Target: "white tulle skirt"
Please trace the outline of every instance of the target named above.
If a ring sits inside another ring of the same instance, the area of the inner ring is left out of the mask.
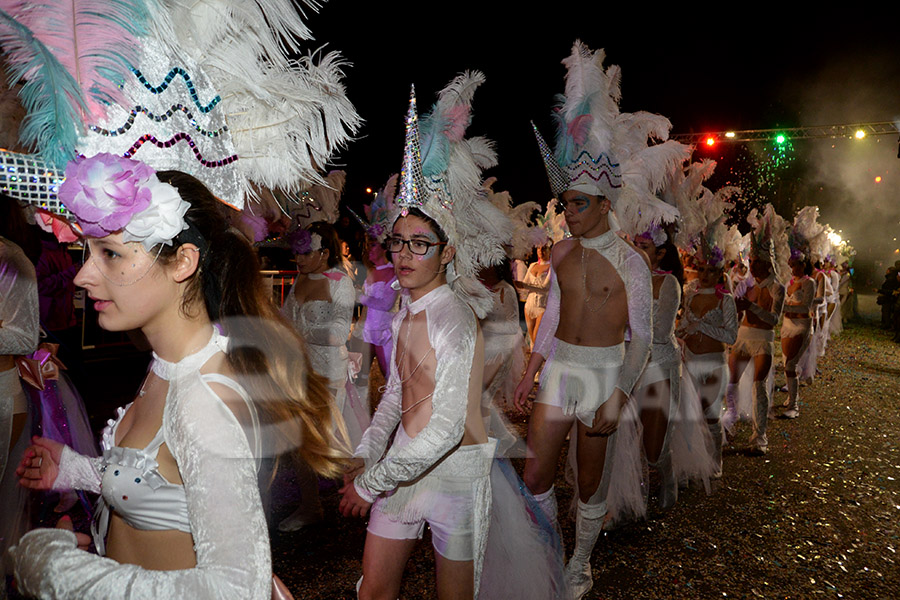
[[[569,600],[572,596],[565,583],[562,544],[557,532],[526,488],[508,460],[500,458],[493,460],[490,478],[492,499],[490,521],[478,599],[493,600],[505,598],[545,600]]]

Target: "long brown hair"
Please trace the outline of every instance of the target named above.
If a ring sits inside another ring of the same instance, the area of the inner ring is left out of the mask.
[[[191,207],[184,216],[189,228],[176,237],[172,246],[161,246],[160,261],[171,261],[180,245],[190,242],[198,246],[201,253],[199,267],[189,281],[181,309],[188,316],[195,316],[203,305],[211,320],[219,325],[231,340],[227,359],[238,378],[260,410],[263,425],[272,425],[286,436],[300,438],[286,441],[313,470],[323,476],[334,477],[341,473],[349,454],[344,425],[324,380],[311,369],[303,340],[279,312],[264,286],[256,253],[244,235],[229,226],[225,216],[225,207],[195,177],[176,171],[161,171],[157,175],[161,181],[171,184]]]

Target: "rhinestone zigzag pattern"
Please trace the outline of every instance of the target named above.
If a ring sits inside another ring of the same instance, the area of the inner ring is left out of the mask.
[[[154,136],[150,134],[145,134],[139,138],[123,156],[130,159],[146,142],[150,142],[160,148],[168,148],[176,144],[181,141],[186,141],[190,147],[198,161],[205,166],[211,168],[225,166],[239,159],[237,155],[232,155],[219,160],[205,160],[197,148],[195,142],[188,133],[182,132],[178,132],[168,140],[164,141],[159,140]]]
[[[183,78],[193,101],[201,112],[208,113],[221,101],[221,97],[217,95],[205,106],[201,104],[193,82],[190,76],[185,70],[180,67],[173,67],[166,76],[160,85],[155,86],[148,82],[140,71],[132,66],[132,71],[145,88],[154,94],[160,94],[166,90],[174,78],[179,75]]]
[[[131,129],[138,114],[143,113],[149,118],[157,122],[165,122],[177,112],[181,112],[186,115],[190,124],[196,131],[209,138],[214,138],[228,131],[228,127],[224,126],[215,131],[207,130],[201,127],[190,111],[180,103],[172,105],[164,114],[156,115],[149,108],[138,105],[131,111],[130,115],[124,124],[117,129],[110,130],[94,125],[90,125],[89,129],[94,132],[104,136],[115,137],[124,133]]]

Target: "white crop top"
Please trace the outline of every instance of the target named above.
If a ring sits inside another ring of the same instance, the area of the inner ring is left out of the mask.
[[[140,598],[238,598],[252,600],[270,600],[272,593],[271,557],[267,525],[260,497],[256,466],[260,454],[258,436],[248,433],[231,410],[209,386],[214,382],[236,388],[237,384],[221,375],[201,374],[200,369],[213,354],[227,349],[228,339],[214,331],[206,347],[174,364],[155,358],[153,371],[170,382],[162,422],[162,437],[176,461],[183,485],[184,499],[169,487],[161,504],[146,504],[159,490],[134,471],[122,468],[111,492],[100,488],[113,477],[116,467],[109,461],[105,473],[99,472],[108,458],[87,458],[64,446],[54,489],[80,489],[107,494],[121,492],[112,505],[130,517],[150,522],[161,530],[163,519],[178,520],[171,515],[156,515],[155,508],[163,504],[169,514],[185,507],[197,560],[197,567],[171,571],[149,570],[79,550],[73,533],[56,529],[35,529],[20,540],[15,563],[26,593],[36,597],[71,598],[106,598],[110,600],[136,600]],[[134,453],[156,455],[153,443]],[[155,470],[146,462],[135,470],[145,474]],[[144,507],[134,508],[134,499]],[[250,421],[256,416],[251,408]]]
[[[132,403],[123,408],[118,408],[116,420],[110,419],[102,434],[101,443],[102,457],[99,470],[101,477],[100,491],[102,498],[96,508],[92,529],[95,544],[100,554],[105,554],[105,542],[110,516],[113,511],[132,527],[142,530],[173,530],[192,533],[184,485],[169,483],[159,472],[157,458],[159,450],[165,440],[163,426],[144,449],[116,446],[117,429]],[[212,373],[199,376],[204,384],[219,383],[227,386],[239,394],[247,406],[253,423],[253,431],[259,430],[255,408],[243,388],[235,381],[220,374]],[[206,347],[190,357],[190,362],[202,365],[221,349],[217,341],[227,339],[215,334]],[[151,368],[155,375],[169,382],[175,373],[176,365],[162,359],[154,353]],[[258,436],[254,436],[255,448],[254,455],[258,461],[261,454]]]

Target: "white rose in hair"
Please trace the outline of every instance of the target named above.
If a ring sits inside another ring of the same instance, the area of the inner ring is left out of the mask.
[[[124,230],[124,241],[140,241],[148,252],[155,245],[162,243],[170,246],[173,238],[189,227],[183,217],[191,205],[181,198],[174,186],[161,182],[154,176],[148,183],[146,187],[150,189],[152,196],[152,200],[147,208],[133,217],[126,226]]]

